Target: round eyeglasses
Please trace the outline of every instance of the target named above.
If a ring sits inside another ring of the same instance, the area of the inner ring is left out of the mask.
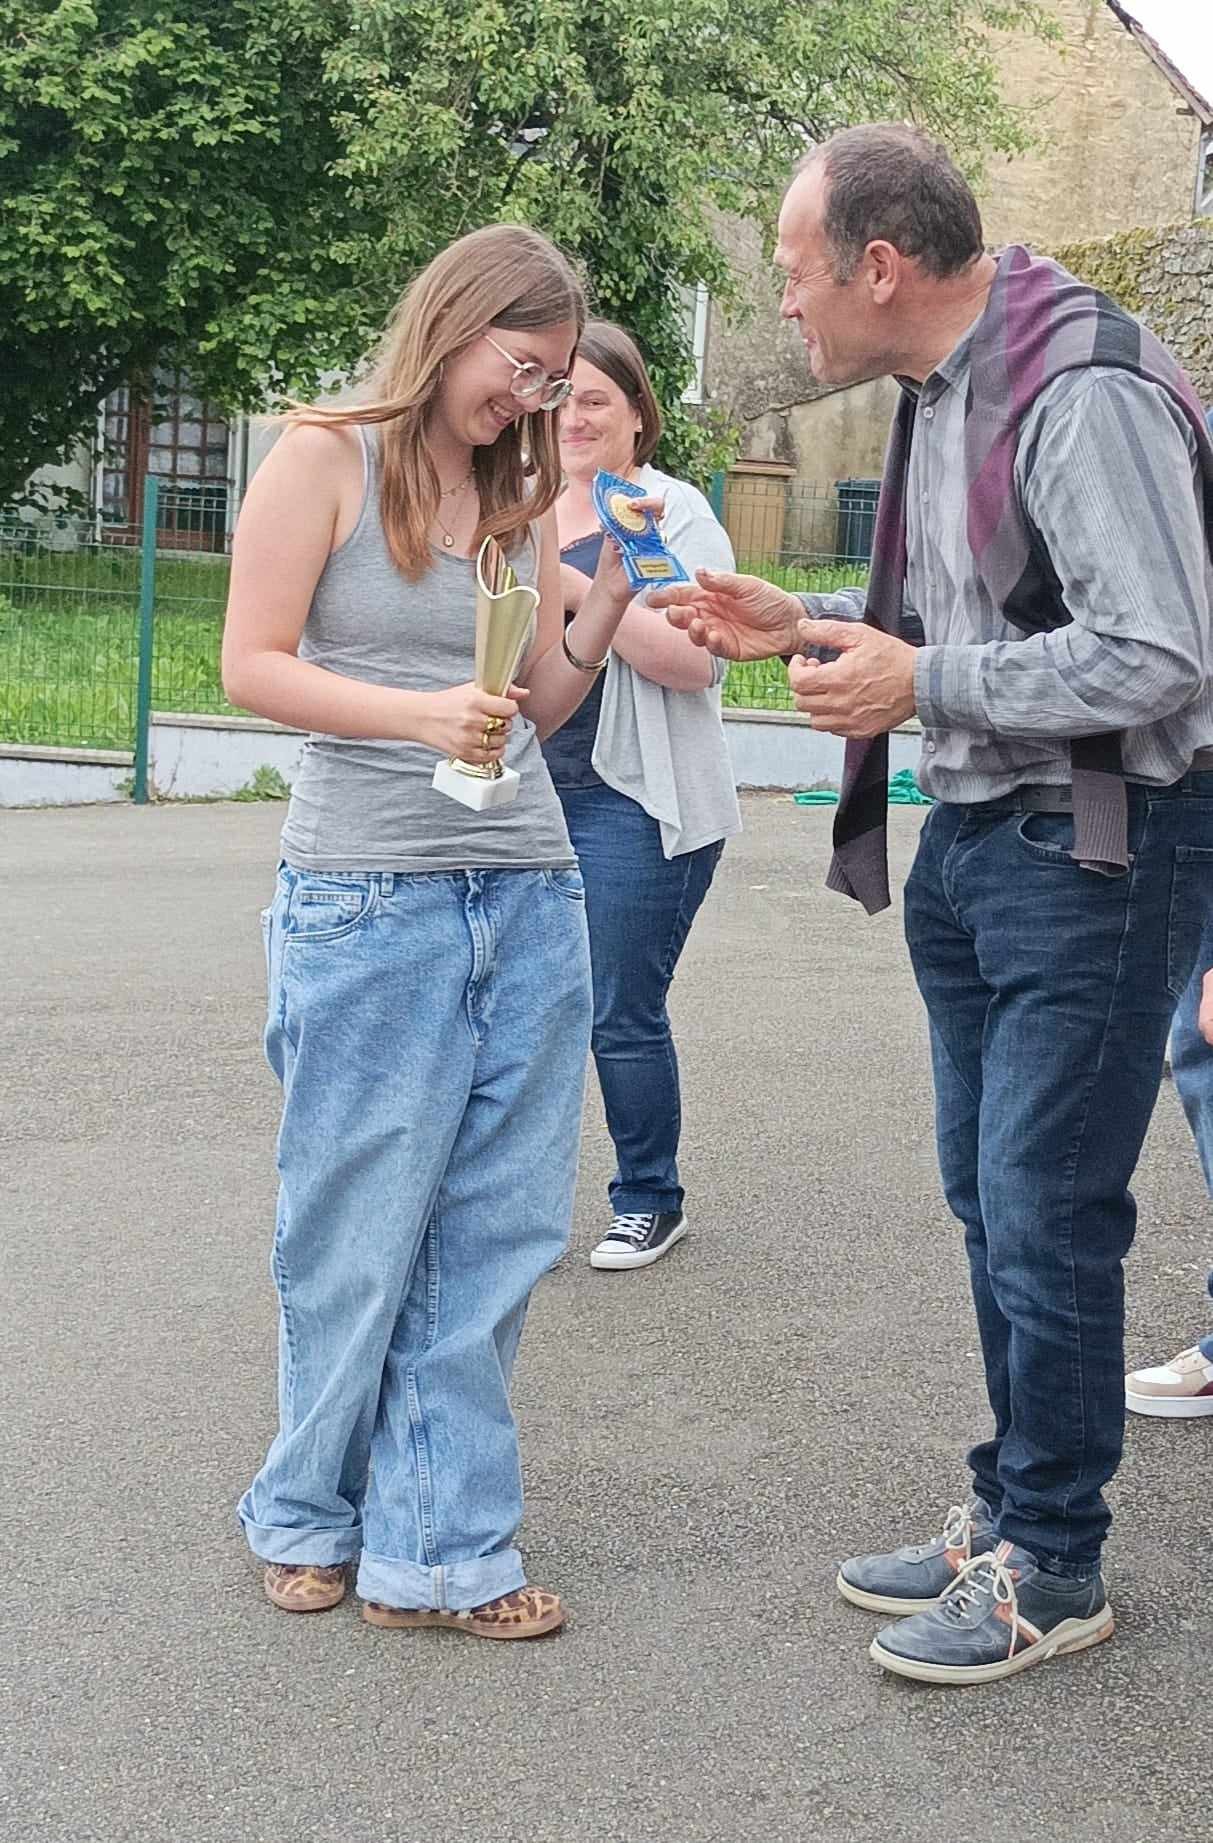
[[[555,377],[535,362],[520,362],[487,334],[482,335],[492,347],[514,367],[509,387],[510,393],[522,401],[538,398],[537,408],[546,412],[555,410],[567,400],[573,388],[572,381],[569,377]]]

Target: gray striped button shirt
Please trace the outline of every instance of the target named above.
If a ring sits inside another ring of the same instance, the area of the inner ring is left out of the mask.
[[[1213,569],[1205,537],[1194,436],[1165,391],[1117,368],[1088,368],[1065,373],[1039,395],[1020,431],[1015,477],[1023,506],[1045,541],[1074,621],[1055,632],[1026,636],[1003,618],[979,580],[966,535],[964,416],[969,371],[969,334],[922,386],[908,478],[906,614],[918,613],[926,636],[915,662],[915,697],[924,732],[920,785],[938,800],[967,803],[991,799],[1027,783],[1065,784],[1070,780],[1069,739],[1125,730],[1124,763],[1128,778],[1166,786],[1186,773],[1196,749],[1213,745]],[[815,616],[860,618],[863,591],[803,597]]]

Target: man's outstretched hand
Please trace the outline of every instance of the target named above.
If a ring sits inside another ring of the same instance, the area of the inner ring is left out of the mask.
[[[804,613],[804,605],[793,595],[756,577],[700,569],[694,582],[648,592],[648,605],[666,610],[669,623],[686,632],[693,642],[720,657],[733,661],[759,660],[792,653],[798,644],[797,625]]]
[[[827,665],[798,655],[789,665],[789,679],[797,711],[810,715],[813,728],[846,737],[871,738],[896,727],[915,712],[914,677],[916,650],[900,639],[861,623],[804,619],[799,623],[799,644],[836,651],[839,656]]]

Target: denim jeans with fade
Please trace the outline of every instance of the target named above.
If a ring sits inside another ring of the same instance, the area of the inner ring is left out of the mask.
[[[516,1539],[524,1502],[509,1382],[532,1287],[564,1250],[570,1223],[591,1018],[591,991],[583,884],[577,870],[331,875],[282,867],[265,926],[269,980],[267,1055],[285,1093],[278,1152],[280,1191],[271,1268],[280,1299],[279,1430],[239,1510],[251,1549],[268,1562],[332,1564],[360,1558],[357,1585],[362,1597],[405,1608],[467,1610],[526,1584]]]

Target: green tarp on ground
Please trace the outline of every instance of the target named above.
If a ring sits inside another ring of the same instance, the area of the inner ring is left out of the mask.
[[[893,805],[926,805],[934,803],[918,786],[912,771],[904,768],[892,777],[889,784],[888,804]],[[836,791],[827,789],[796,792],[793,797],[795,803],[802,806],[820,806],[837,804],[839,795]]]

